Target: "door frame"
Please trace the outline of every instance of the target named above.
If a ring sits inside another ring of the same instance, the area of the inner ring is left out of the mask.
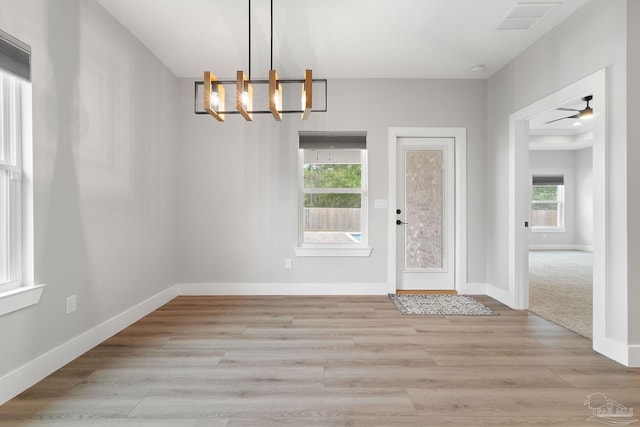
[[[594,197],[593,228],[593,344],[596,351],[606,334],[606,292],[608,280],[608,211],[608,166],[606,119],[606,70],[602,69],[510,115],[509,120],[509,214],[508,239],[509,252],[508,301],[502,301],[515,309],[527,309],[529,296],[528,265],[528,235],[523,223],[530,220],[530,202],[527,196],[529,192],[529,168],[528,163],[529,151],[528,138],[529,134],[528,121],[537,114],[583,95],[591,93],[598,102],[598,114],[594,116],[593,169]]]
[[[396,212],[395,214],[397,200],[396,187],[397,181],[396,177],[397,171],[397,144],[398,138],[427,138],[431,137],[438,138],[454,138],[455,192],[454,200],[455,212],[455,219],[454,223],[455,233],[454,241],[455,245],[454,265],[455,273],[455,283],[454,288],[458,293],[463,294],[467,292],[467,223],[466,194],[467,190],[466,169],[466,128],[462,127],[390,127],[388,133],[388,256],[388,281],[388,293],[396,293],[396,287]]]

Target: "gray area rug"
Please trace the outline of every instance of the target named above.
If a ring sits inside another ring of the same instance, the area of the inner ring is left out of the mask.
[[[537,315],[560,325],[587,338],[592,339],[592,253],[580,251],[529,251],[529,310]]]
[[[391,300],[402,314],[415,315],[457,315],[486,316],[499,315],[497,313],[471,297],[466,295],[426,295],[388,294]]]

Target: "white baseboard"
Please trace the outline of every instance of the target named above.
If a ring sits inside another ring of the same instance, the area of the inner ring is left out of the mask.
[[[640,345],[629,345],[628,348],[628,365],[626,366],[636,368],[640,367]]]
[[[184,283],[177,285],[179,295],[384,295],[388,294],[388,286],[386,282],[378,283]]]
[[[469,282],[466,284],[466,288],[464,293],[470,295],[487,295],[487,289],[488,285],[487,283],[473,282]]]
[[[549,250],[547,251],[560,250],[575,250],[580,251],[593,252],[593,246],[582,245],[568,244],[529,244],[529,250],[536,251],[542,251]]]
[[[177,296],[177,286],[172,287],[159,293],[85,332],[32,360],[0,378],[0,405],[6,402],[63,366],[143,317],[163,305]]]
[[[487,282],[485,289],[487,295],[504,304],[513,309],[515,309],[515,306],[512,295],[510,294],[508,289],[501,288]]]
[[[625,366],[630,366],[630,353],[631,347],[624,343],[607,337],[600,337],[594,336],[593,349],[597,352]],[[636,347],[634,356],[638,356],[637,349],[638,351],[637,345],[632,347]],[[636,362],[640,361],[638,358]]]

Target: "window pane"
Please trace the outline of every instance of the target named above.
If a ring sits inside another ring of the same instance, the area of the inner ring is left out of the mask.
[[[334,207],[332,206],[314,205],[305,203],[304,212],[304,231],[321,231],[325,230],[338,231],[360,231],[361,214],[360,203],[361,194],[315,194],[306,196],[348,196],[349,199],[358,198],[358,203],[351,207],[347,206]]]
[[[532,226],[537,227],[559,227],[558,217],[558,213],[557,206],[555,206],[551,209],[534,209],[532,212]]]
[[[554,203],[533,203],[532,208],[535,211],[556,211],[558,210],[558,206],[557,202],[552,202]]]
[[[304,199],[304,208],[310,208],[361,208],[361,194],[322,193],[320,194],[305,194]]]
[[[558,200],[558,186],[552,185],[546,185],[544,186],[533,186],[532,191],[532,200],[537,201],[554,201]]]
[[[361,194],[306,194],[303,212],[304,228],[304,243],[357,243],[361,236]]]
[[[315,163],[304,163],[304,188],[361,188],[361,164],[337,164]]]

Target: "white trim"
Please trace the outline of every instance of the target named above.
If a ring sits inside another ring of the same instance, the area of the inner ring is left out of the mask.
[[[153,296],[89,330],[77,336],[8,373],[0,378],[0,405],[9,400],[71,361],[146,315],[160,307],[177,296],[177,286],[173,286],[168,289]]]
[[[466,285],[466,291],[465,293],[469,295],[487,295],[487,291],[488,285],[487,283],[477,282],[468,282]]]
[[[0,293],[0,316],[37,304],[39,302],[45,287],[45,284],[34,286],[29,286],[21,287]]]
[[[627,367],[640,367],[640,346],[629,346],[622,342],[605,336],[601,337],[593,340],[593,349],[597,352]],[[633,361],[636,364],[631,364],[631,357],[633,357]]]
[[[350,246],[342,248],[332,247],[294,247],[295,254],[299,257],[369,257],[373,249],[369,247],[356,247]]]
[[[529,251],[536,251],[573,250],[578,251],[593,252],[593,246],[580,245],[572,244],[529,244]]]
[[[534,233],[565,233],[567,229],[563,228],[555,227],[535,226],[531,226],[531,232]]]
[[[511,308],[515,309],[514,306],[514,299],[512,294],[506,289],[494,285],[487,282],[486,287],[486,295],[493,298],[498,301],[506,305]]]
[[[387,294],[387,285],[384,281],[379,283],[183,283],[178,285],[178,291],[179,295],[188,295],[192,296],[197,295],[383,295]]]
[[[388,133],[388,259],[387,263],[388,267],[387,288],[389,293],[396,293],[396,231],[395,227],[396,213],[396,159],[397,139],[405,137],[419,137],[424,138],[433,137],[454,138],[455,164],[455,269],[455,288],[458,293],[463,294],[467,292],[467,202],[466,155],[466,128],[462,127],[443,128],[437,127],[390,127]]]
[[[628,358],[626,366],[631,367],[640,367],[640,345],[629,345],[628,348]]]

